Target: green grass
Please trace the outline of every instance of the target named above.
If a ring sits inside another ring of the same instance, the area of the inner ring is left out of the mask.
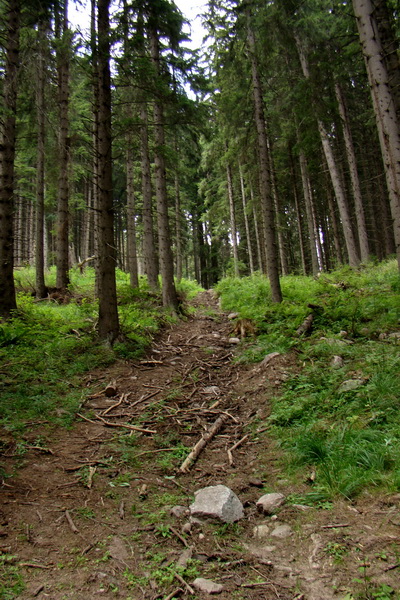
[[[96,337],[98,305],[94,297],[94,269],[88,268],[83,275],[77,270],[71,270],[70,296],[68,303],[60,304],[53,300],[37,302],[32,295],[35,279],[34,269],[23,269],[16,271],[15,277],[18,293],[17,300],[18,310],[9,322],[0,324],[0,424],[7,430],[15,433],[23,431],[27,424],[46,421],[55,424],[70,425],[83,398],[89,391],[82,384],[82,375],[88,371],[111,364],[118,358],[134,359],[142,355],[161,326],[175,318],[162,308],[160,296],[149,291],[145,277],[141,278],[139,291],[129,287],[129,275],[117,270],[118,307],[121,329],[123,337],[112,349],[100,343]],[[195,283],[182,280],[180,287],[182,297],[198,293],[199,287]],[[55,285],[55,268],[47,274],[46,283],[50,287]]]
[[[393,338],[380,339],[380,334],[400,331],[400,281],[395,260],[379,264],[371,264],[357,270],[345,267],[316,279],[291,276],[282,278],[283,303],[271,304],[268,281],[259,274],[239,280],[226,278],[216,286],[225,310],[238,312],[241,318],[251,318],[257,327],[258,337],[254,342],[246,345],[240,359],[247,362],[260,362],[267,353],[278,351],[283,353],[295,350],[296,363],[301,366],[284,383],[279,395],[271,399],[270,430],[284,451],[289,473],[303,472],[305,478],[312,468],[316,474],[307,499],[320,502],[339,495],[350,499],[365,489],[385,488],[391,490],[400,490],[400,342]],[[315,306],[313,329],[310,337],[296,337],[296,330],[310,312],[309,303]],[[362,385],[350,391],[341,391],[341,383],[351,379],[360,379]],[[343,367],[333,369],[331,362],[334,356],[342,356]]]

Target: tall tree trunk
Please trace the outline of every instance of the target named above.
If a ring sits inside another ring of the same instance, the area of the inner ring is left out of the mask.
[[[239,278],[238,253],[237,234],[235,209],[232,176],[231,168],[228,163],[226,167],[227,187],[229,204],[230,222],[233,256],[234,276]]]
[[[64,0],[61,9],[62,13],[56,16],[58,35],[57,62],[58,88],[59,118],[59,167],[58,190],[57,221],[57,242],[56,263],[57,269],[56,288],[65,290],[69,283],[69,162],[69,78],[70,46],[70,34],[68,28],[68,0]]]
[[[369,251],[367,231],[359,178],[357,168],[356,158],[353,141],[345,98],[340,84],[336,81],[335,86],[335,93],[338,104],[340,117],[341,119],[346,150],[347,159],[349,167],[355,210],[360,251],[361,260],[366,263],[369,258]]]
[[[143,204],[143,247],[145,274],[147,275],[148,283],[152,290],[157,290],[159,285],[158,282],[158,270],[154,234],[153,214],[152,207],[152,190],[151,173],[148,142],[148,115],[146,102],[142,101],[140,108],[140,131],[141,153],[142,188]]]
[[[127,248],[128,268],[130,276],[130,286],[134,288],[139,288],[137,255],[136,230],[136,222],[135,197],[134,184],[133,161],[130,136],[128,134],[128,145],[126,161],[127,185]]]
[[[302,213],[300,209],[300,204],[296,177],[296,173],[294,163],[292,150],[291,145],[288,149],[289,154],[290,172],[292,188],[295,206],[296,219],[297,225],[297,229],[299,244],[301,267],[303,274],[306,275],[307,271],[305,256],[304,242],[303,237],[303,230],[302,226],[303,220]]]
[[[250,9],[247,9],[247,42],[249,53],[251,66],[253,99],[254,106],[258,148],[260,193],[262,212],[264,224],[265,243],[267,252],[267,270],[271,289],[272,301],[278,303],[282,301],[282,295],[279,277],[279,261],[275,228],[275,219],[273,201],[271,191],[270,177],[268,161],[268,152],[266,130],[264,114],[263,97],[257,59],[255,38],[250,21]]]
[[[14,174],[15,151],[16,137],[17,81],[19,58],[20,6],[20,0],[9,0],[4,74],[3,79],[3,91],[4,101],[7,111],[2,122],[0,142],[0,319],[10,317],[11,313],[16,307],[16,300],[13,273],[14,252],[13,245]]]
[[[316,239],[317,235],[314,224],[315,222],[314,216],[313,201],[309,179],[306,158],[304,153],[301,149],[299,158],[305,205],[306,210],[307,224],[310,244],[311,262],[312,272],[313,276],[316,276],[320,270],[318,260]]]
[[[247,211],[247,203],[245,187],[244,178],[242,168],[239,162],[239,172],[241,191],[243,211],[245,226],[247,246],[247,250],[250,270],[251,275],[254,273],[253,251],[252,248],[250,230],[249,221]]]
[[[98,329],[100,338],[110,344],[114,342],[119,332],[115,273],[116,261],[116,251],[114,237],[114,217],[112,179],[112,144],[111,111],[110,59],[109,22],[109,0],[98,0],[98,64],[99,90],[98,94],[99,102],[98,129],[98,212],[99,216],[98,265],[99,316]]]
[[[37,124],[38,128],[37,135],[37,165],[36,194],[36,253],[35,260],[36,282],[36,298],[43,298],[45,294],[44,257],[44,200],[45,182],[44,178],[45,170],[45,81],[46,72],[44,49],[47,23],[44,21],[39,24],[38,33],[38,45],[37,68],[36,90]]]
[[[330,140],[324,124],[318,117],[317,122],[322,145],[329,171],[331,180],[340,214],[349,261],[350,266],[357,266],[360,261],[352,228],[345,191],[342,182]],[[303,73],[305,79],[310,80],[310,73],[307,58],[302,43],[298,36],[295,36],[295,40]]]
[[[154,126],[155,148],[154,158],[155,164],[155,180],[157,211],[157,217],[160,271],[162,278],[162,291],[163,305],[177,310],[179,306],[179,302],[175,287],[173,258],[169,225],[168,210],[168,201],[166,184],[165,149],[164,114],[163,105],[160,98],[156,98],[154,102]],[[151,56],[152,62],[156,76],[160,76],[160,66],[159,43],[158,34],[154,26],[150,30],[150,38]]]
[[[385,167],[386,178],[390,201],[398,266],[400,271],[400,125],[396,113],[397,103],[392,94],[377,22],[374,15],[374,6],[371,0],[353,0],[353,8],[355,14],[369,81],[382,154]]]

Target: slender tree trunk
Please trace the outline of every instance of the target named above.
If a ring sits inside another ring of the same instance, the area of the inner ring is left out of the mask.
[[[176,134],[174,140],[175,151],[177,163],[174,176],[175,198],[175,227],[176,249],[176,277],[178,284],[182,278],[183,254],[183,246],[182,225],[181,200],[179,170],[179,152]]]
[[[127,248],[128,268],[130,276],[130,286],[134,288],[139,288],[137,255],[136,232],[136,220],[134,183],[133,160],[130,137],[128,134],[128,145],[126,162],[127,182]]]
[[[9,318],[12,312],[16,307],[16,300],[13,273],[14,252],[13,242],[14,176],[14,171],[16,132],[17,86],[17,79],[19,60],[20,4],[20,0],[9,0],[8,7],[7,37],[6,42],[4,75],[3,80],[3,91],[4,101],[7,111],[2,122],[0,142],[0,319]]]
[[[304,152],[300,150],[300,154],[299,158],[305,205],[306,210],[307,224],[310,243],[311,263],[313,276],[317,275],[319,271],[319,267],[316,242],[316,233],[314,225],[314,221],[313,200],[311,194],[311,188],[309,180],[306,158]]]
[[[336,97],[338,104],[340,117],[341,119],[346,150],[347,159],[349,167],[352,188],[354,201],[360,252],[361,260],[366,263],[369,258],[369,251],[367,231],[365,219],[363,203],[357,167],[356,157],[345,98],[340,84],[336,81],[335,86]]]
[[[254,200],[254,192],[251,186],[250,191],[251,202],[253,209],[253,216],[255,232],[256,239],[257,255],[258,265],[258,269],[261,273],[265,273],[264,266],[262,246],[260,237],[259,222],[257,211]]]
[[[226,167],[227,186],[229,205],[230,221],[231,235],[233,256],[234,276],[239,278],[238,253],[237,235],[236,222],[233,187],[231,167],[228,163]]]
[[[290,171],[292,188],[295,206],[296,219],[297,225],[297,229],[299,244],[301,267],[303,274],[306,275],[307,271],[305,256],[304,242],[303,237],[303,227],[302,229],[303,220],[302,213],[300,209],[300,205],[297,184],[295,167],[293,157],[292,149],[290,146],[288,150],[289,154]]]
[[[45,168],[45,78],[46,72],[44,50],[44,46],[46,37],[45,33],[47,24],[46,22],[39,23],[38,34],[38,44],[36,92],[37,120],[38,131],[37,134],[37,168],[36,191],[36,255],[35,259],[36,281],[36,297],[41,298],[45,297],[44,253],[44,200],[45,182],[44,180]]]
[[[59,118],[59,168],[58,191],[57,220],[57,248],[56,259],[57,271],[56,288],[65,290],[69,283],[69,176],[69,90],[70,34],[68,30],[68,0],[64,0],[61,9],[63,13],[57,16],[58,39],[57,60],[58,88]]]
[[[109,0],[98,0],[98,69],[99,83],[98,148],[98,175],[99,193],[98,202],[99,224],[99,238],[98,243],[99,257],[98,264],[99,316],[98,329],[100,338],[110,344],[114,342],[119,332],[115,273],[116,263],[116,251],[114,237],[114,217],[112,179],[112,145],[111,112],[110,58],[109,21]]]
[[[155,148],[154,160],[155,162],[155,185],[157,209],[157,218],[160,268],[162,279],[162,291],[163,305],[168,306],[176,310],[180,307],[175,287],[173,258],[169,225],[167,188],[166,187],[165,146],[164,117],[163,104],[159,97],[154,100],[154,126]],[[151,27],[150,34],[151,57],[156,75],[159,76],[160,71],[159,41],[157,31]]]
[[[246,234],[247,248],[249,262],[250,272],[252,275],[254,272],[253,252],[252,248],[250,230],[249,221],[247,211],[247,203],[245,187],[243,173],[242,168],[239,162],[239,172],[241,191],[243,211],[245,227]]]
[[[247,43],[249,51],[251,66],[253,97],[257,135],[259,167],[260,193],[261,202],[264,225],[264,231],[267,254],[267,269],[270,282],[272,301],[278,303],[282,301],[282,295],[279,277],[279,262],[275,228],[275,219],[269,172],[267,139],[265,122],[262,90],[258,67],[254,33],[250,23],[250,10],[247,8]]]
[[[400,271],[400,124],[396,115],[397,102],[393,96],[385,63],[379,30],[374,14],[374,6],[371,0],[353,0],[353,8],[357,20],[357,24],[368,76],[380,143],[385,169],[387,185],[389,193],[391,213],[393,221],[394,235],[398,266]]]
[[[341,218],[344,235],[350,266],[356,267],[360,261],[357,250],[345,193],[331,143],[325,126],[321,119],[317,119],[318,128],[324,153],[328,167],[333,187]],[[295,35],[295,40],[304,77],[308,80],[310,79],[310,73],[307,59],[300,39]]]
[[[141,161],[142,183],[143,209],[143,247],[145,271],[150,288],[153,290],[158,290],[158,270],[155,245],[152,205],[152,192],[151,173],[148,142],[148,116],[146,103],[142,102],[140,108],[140,121]]]

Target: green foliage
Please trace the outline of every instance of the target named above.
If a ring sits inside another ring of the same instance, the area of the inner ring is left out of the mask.
[[[26,587],[19,568],[15,563],[18,557],[8,554],[2,554],[0,557],[0,595],[3,600],[13,600],[19,597]]]
[[[385,486],[399,490],[400,480],[400,376],[400,363],[397,337],[379,337],[399,330],[400,300],[395,288],[398,277],[395,260],[377,265],[371,264],[357,270],[344,267],[315,279],[290,276],[282,278],[283,303],[271,306],[266,278],[257,275],[239,280],[225,279],[217,286],[224,309],[238,312],[240,317],[253,318],[259,334],[255,342],[244,347],[240,360],[251,362],[261,361],[266,354],[273,352],[287,353],[294,349],[301,360],[301,370],[292,374],[283,384],[279,397],[272,398],[269,425],[281,446],[288,453],[290,469],[315,470],[312,489],[305,497],[306,502],[322,502],[337,495],[351,498],[367,487]],[[299,339],[295,331],[312,309],[314,316],[313,329],[310,336]],[[341,387],[345,380],[359,379],[359,386],[347,391]],[[343,366],[335,369],[330,365],[334,355],[343,358]]]
[[[16,283],[18,291],[18,311],[9,322],[0,324],[0,361],[2,365],[0,381],[0,392],[2,399],[0,410],[0,423],[11,431],[22,430],[27,422],[47,421],[64,425],[70,425],[86,391],[82,392],[81,376],[87,371],[112,363],[117,358],[135,358],[141,355],[162,323],[169,318],[160,307],[159,297],[149,293],[146,280],[142,278],[140,290],[134,290],[129,286],[127,274],[117,270],[119,313],[123,338],[111,349],[99,343],[96,337],[96,325],[98,309],[93,293],[94,279],[94,270],[88,267],[83,274],[74,269],[70,271],[71,283],[67,303],[59,304],[53,300],[37,302],[31,294],[35,282],[34,270],[27,268],[16,271]],[[47,285],[55,285],[55,269],[48,272]],[[194,293],[197,286],[183,281],[182,286]]]

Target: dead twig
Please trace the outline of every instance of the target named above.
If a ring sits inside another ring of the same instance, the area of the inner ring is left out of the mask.
[[[124,423],[122,424],[110,423],[112,422],[107,421],[100,416],[96,414],[96,418],[102,422],[107,426],[112,427],[117,427],[124,428],[135,431],[141,432],[143,433],[154,434],[158,433],[154,430],[150,430]]]
[[[177,530],[170,525],[169,526],[169,530],[182,542],[185,547],[189,547],[189,545],[185,539],[180,534]]]
[[[70,527],[73,533],[78,533],[79,531],[75,525],[72,519],[68,510],[65,511],[65,516]]]
[[[350,526],[350,524],[328,524],[330,525],[325,525],[321,526],[321,529],[328,529],[341,528],[345,528]]]
[[[187,457],[182,464],[179,469],[180,472],[185,473],[189,472],[191,466],[195,461],[208,443],[220,430],[224,426],[226,422],[226,415],[224,414],[218,417],[211,427],[202,437],[195,445]]]
[[[177,595],[181,593],[183,593],[184,590],[183,589],[179,587],[167,596],[164,600],[171,600]]]
[[[232,452],[236,449],[245,441],[249,438],[249,434],[247,434],[237,442],[230,448],[227,451],[229,463],[232,467],[234,463]]]
[[[53,565],[49,566],[50,565],[43,565],[38,563],[22,562],[18,564],[21,567],[36,568],[41,569],[52,569],[53,567]]]
[[[195,593],[194,589],[176,572],[175,571],[174,575],[177,580],[181,582],[180,583],[184,585],[190,594],[194,595]]]

